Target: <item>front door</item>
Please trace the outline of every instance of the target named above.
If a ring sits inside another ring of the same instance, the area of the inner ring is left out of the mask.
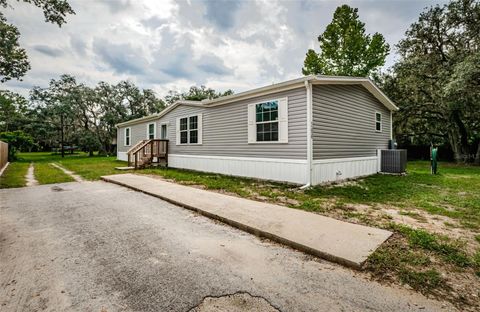
[[[163,139],[167,139],[168,134],[167,129],[167,124],[161,124],[161,137],[159,138]]]

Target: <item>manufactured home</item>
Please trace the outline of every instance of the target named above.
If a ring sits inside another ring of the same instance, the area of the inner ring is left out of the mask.
[[[169,167],[294,183],[304,185],[312,185],[379,173],[380,155],[379,150],[387,149],[392,136],[392,113],[399,108],[368,78],[325,76],[307,76],[301,78],[271,85],[216,99],[199,101],[179,101],[169,106],[160,113],[117,124],[117,158],[134,164],[147,164],[162,159],[167,162]]]

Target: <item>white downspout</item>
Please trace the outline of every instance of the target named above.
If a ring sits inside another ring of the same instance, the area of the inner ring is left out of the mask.
[[[391,109],[390,112],[390,140],[393,140],[393,113]]]
[[[306,184],[301,187],[302,190],[311,186],[312,176],[312,169],[313,151],[312,128],[312,124],[313,120],[312,115],[312,85],[309,80],[305,80],[305,84],[307,95],[307,155],[306,178]]]

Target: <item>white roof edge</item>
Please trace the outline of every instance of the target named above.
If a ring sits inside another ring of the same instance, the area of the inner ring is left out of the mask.
[[[311,75],[303,77],[246,91],[231,95],[209,100],[196,101],[182,100],[168,106],[162,111],[159,113],[128,121],[116,124],[117,129],[119,127],[140,123],[146,121],[158,119],[179,105],[198,106],[206,107],[226,104],[244,98],[249,98],[257,95],[261,93],[271,93],[298,87],[303,85],[305,81],[309,81],[322,83],[343,84],[361,84],[384,105],[391,110],[395,111],[399,110],[397,106],[368,78],[362,77],[332,76]]]
[[[131,120],[116,124],[116,128],[140,123],[161,118],[164,115],[175,108],[175,107],[179,105],[196,106],[203,106],[201,102],[202,101],[194,101],[182,100],[174,103],[168,106],[159,113],[154,114],[139,118]]]

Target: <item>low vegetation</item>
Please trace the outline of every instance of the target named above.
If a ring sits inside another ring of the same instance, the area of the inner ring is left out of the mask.
[[[66,157],[57,161],[60,165],[74,172],[79,175],[86,180],[99,180],[101,176],[122,173],[117,170],[114,167],[125,166],[125,162],[119,161],[116,160],[116,157],[103,157],[97,156],[91,157],[87,157],[85,155],[78,157]]]
[[[159,168],[139,170],[135,172],[173,181],[183,184],[261,201],[275,203],[332,217],[350,222],[381,227],[393,231],[394,235],[370,257],[365,266],[370,275],[381,282],[390,282],[414,289],[427,295],[449,300],[464,310],[474,310],[480,308],[480,192],[480,167],[441,163],[439,174],[435,176],[430,175],[428,162],[409,162],[407,176],[377,175],[354,181],[348,181],[332,185],[314,187],[304,191],[293,185],[184,170]],[[124,173],[114,168],[126,165],[112,157],[89,157],[83,153],[68,155],[64,158],[46,153],[19,154],[20,162],[11,163],[12,167],[0,181],[1,188],[10,185],[23,186],[24,182],[21,178],[26,172],[29,163],[33,162],[37,169],[36,178],[43,183],[57,183],[66,180],[50,163],[58,163],[87,180],[98,180],[103,175]]]
[[[54,167],[51,163],[43,162],[35,162],[34,165],[34,175],[39,184],[50,184],[54,183],[73,182],[74,180],[72,177],[66,174],[60,169]]]
[[[34,167],[34,176],[39,184],[49,184],[75,181],[72,177],[52,165],[52,163],[57,163],[81,175],[88,180],[97,180],[103,175],[118,173],[114,170],[115,166],[123,165],[123,162],[116,161],[114,157],[98,157],[100,156],[89,157],[87,153],[82,152],[71,154],[67,154],[63,159],[60,154],[55,154],[48,152],[39,152],[37,153],[18,153],[17,157],[17,161],[11,163],[4,173],[0,178],[0,188],[4,188],[21,187],[26,185],[26,176],[29,165],[32,163]]]
[[[26,185],[25,175],[26,175],[29,165],[28,163],[15,162],[9,164],[0,178],[0,188],[9,188],[22,187]]]

